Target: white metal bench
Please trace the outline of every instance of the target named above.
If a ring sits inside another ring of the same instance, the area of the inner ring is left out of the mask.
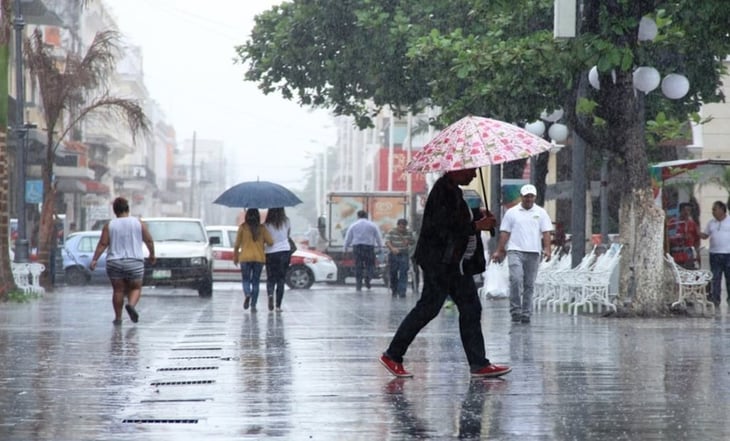
[[[45,293],[45,289],[40,285],[40,276],[45,269],[43,264],[32,262],[34,263],[11,263],[11,269],[16,286],[22,291],[27,294],[33,293],[40,294]]]
[[[679,267],[670,254],[665,254],[665,260],[669,265],[673,273],[674,281],[678,288],[678,300],[671,305],[672,309],[681,306],[686,307],[688,302],[702,309],[703,313],[709,309],[714,313],[715,305],[707,299],[707,287],[712,279],[712,275],[710,271],[706,270],[689,270]]]

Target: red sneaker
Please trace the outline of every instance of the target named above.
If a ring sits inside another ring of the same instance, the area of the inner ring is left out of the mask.
[[[511,372],[511,368],[507,366],[496,365],[492,364],[488,364],[488,365],[480,369],[471,372],[471,376],[476,377],[486,377],[490,378],[497,377],[504,375]]]
[[[382,365],[392,374],[397,377],[411,377],[413,376],[410,372],[406,371],[402,364],[403,363],[396,362],[386,355],[384,353],[379,359]]]

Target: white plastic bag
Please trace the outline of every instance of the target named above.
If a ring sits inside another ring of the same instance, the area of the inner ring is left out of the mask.
[[[506,258],[500,263],[492,261],[487,267],[485,274],[485,280],[483,288],[480,290],[485,297],[489,299],[502,298],[507,298],[509,295],[509,271]]]

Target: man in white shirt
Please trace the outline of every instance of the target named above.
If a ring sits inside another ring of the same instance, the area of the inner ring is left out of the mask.
[[[551,257],[551,233],[553,229],[552,222],[546,211],[541,207],[535,204],[536,190],[534,185],[528,184],[521,188],[521,203],[507,210],[501,223],[499,240],[497,248],[491,258],[500,263],[507,254],[510,279],[510,311],[513,322],[526,324],[530,322],[534,284],[541,259],[541,250],[547,262]]]
[[[711,288],[710,299],[716,306],[718,312],[721,301],[721,287],[723,274],[725,277],[726,287],[728,294],[728,301],[730,305],[730,218],[727,214],[727,205],[721,201],[717,201],[713,203],[712,210],[713,219],[709,221],[705,229],[699,236],[703,239],[709,239],[709,253],[710,269],[713,275]]]

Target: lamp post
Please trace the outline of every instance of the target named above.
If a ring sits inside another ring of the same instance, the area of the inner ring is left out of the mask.
[[[572,148],[573,152],[571,156],[572,172],[571,178],[573,194],[571,206],[571,241],[573,245],[585,243],[585,214],[586,210],[585,195],[586,188],[585,179],[585,146],[581,138],[574,133],[572,141]],[[551,124],[547,131],[549,137],[554,146],[552,150],[556,154],[564,147],[563,143],[567,140],[569,133],[568,127],[558,122],[563,116],[565,112],[561,109],[556,109],[552,113],[542,112],[541,119],[525,126],[526,130],[538,136],[545,136],[546,122]],[[571,246],[571,252],[572,266],[577,266],[577,264],[584,256],[584,247]]]
[[[24,20],[21,13],[21,0],[15,0],[14,5],[15,14],[13,22],[15,33],[15,55],[16,77],[16,118],[14,130],[16,137],[16,161],[17,177],[16,194],[17,198],[16,202],[17,206],[16,210],[18,219],[18,232],[15,244],[15,262],[22,263],[29,261],[29,250],[27,237],[26,216],[26,190],[25,185],[26,177],[27,133],[29,128],[25,125],[24,112],[25,99],[24,94],[24,76],[22,47],[23,39]]]
[[[600,171],[600,230],[602,242],[605,244],[609,244],[608,233],[609,228],[608,225],[608,166],[609,154],[605,149],[602,153],[602,159]]]

